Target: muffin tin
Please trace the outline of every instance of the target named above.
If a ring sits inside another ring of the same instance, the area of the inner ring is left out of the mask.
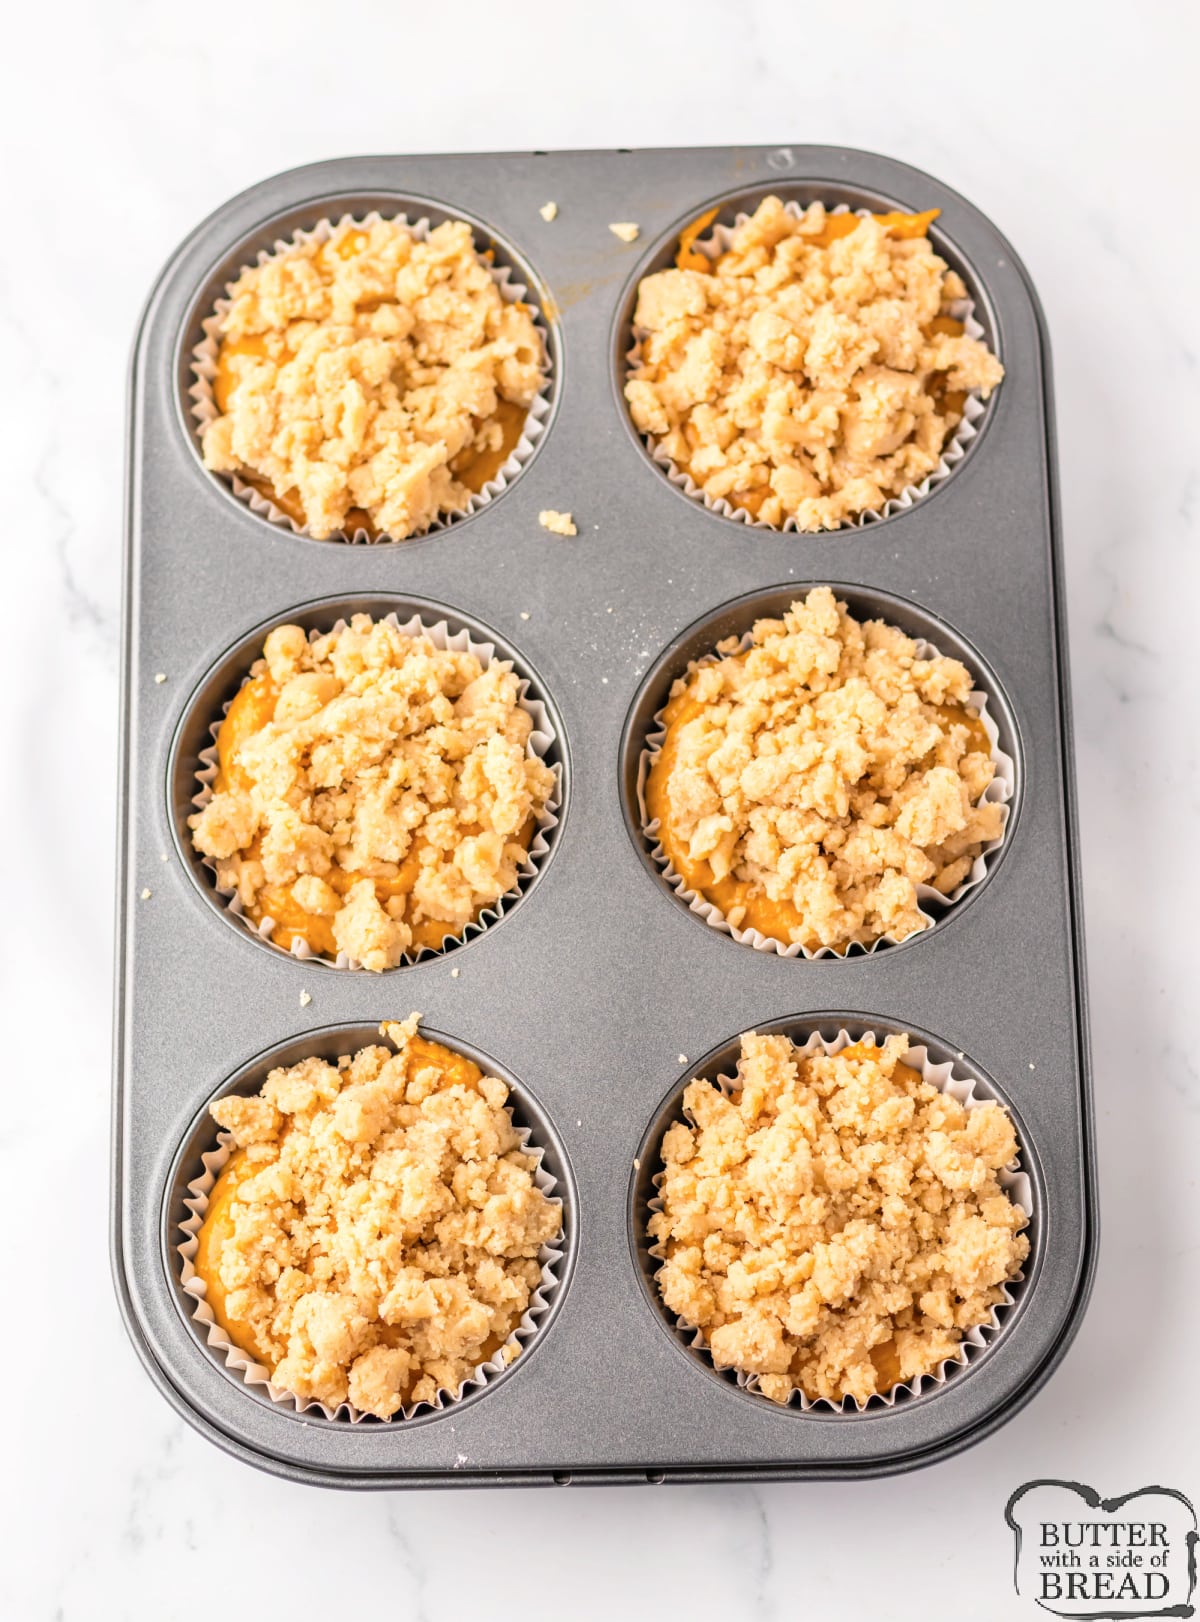
[[[1007,243],[980,213],[938,181],[890,160],[841,148],[800,147],[349,159],[297,169],[244,192],[199,227],[172,257],[149,298],[131,368],[115,1034],[112,1251],[117,1292],[133,1343],[163,1394],[197,1429],[231,1453],[288,1478],[340,1486],[845,1478],[899,1471],[951,1454],[987,1434],[1030,1398],[1062,1356],[1084,1309],[1096,1253],[1094,1158],[1048,343],[1035,294]],[[767,1026],[794,1032],[906,1028],[1012,1108],[1037,1199],[1032,1252],[998,1334],[943,1385],[854,1413],[778,1408],[722,1377],[678,1335],[656,1298],[642,1230],[655,1146],[690,1077],[723,1073],[739,1032]],[[543,1145],[564,1201],[566,1246],[553,1299],[526,1351],[503,1375],[444,1409],[397,1422],[329,1420],[272,1403],[226,1371],[188,1310],[175,1250],[184,1189],[217,1137],[205,1107],[221,1091],[256,1088],[273,1062],[352,1050],[414,1009],[426,1027],[511,1079],[515,1114]],[[510,654],[553,720],[563,796],[548,854],[501,916],[457,946],[378,976],[287,956],[226,917],[186,834],[194,759],[270,624],[366,606],[466,626]],[[817,581],[962,655],[983,685],[1017,778],[1007,833],[983,880],[923,934],[865,955],[807,960],[751,950],[692,915],[656,869],[636,811],[636,768],[648,721],[691,656]],[[783,534],[730,521],[676,490],[632,429],[621,393],[637,281],[667,261],[680,229],[716,203],[727,220],[768,194],[860,207],[943,210],[930,236],[964,278],[1007,373],[955,470],[905,511],[827,535]],[[486,507],[421,539],[363,546],[309,540],[261,518],[200,464],[188,391],[199,326],[236,270],[293,229],[370,210],[466,220],[529,289],[545,316],[552,371],[546,428],[526,465]],[[573,512],[579,536],[557,538],[537,523],[546,507]],[[607,230],[621,219],[641,226],[632,246]]]

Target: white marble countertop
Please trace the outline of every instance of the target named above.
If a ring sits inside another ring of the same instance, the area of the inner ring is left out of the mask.
[[[0,1614],[21,1622],[171,1622],[234,1597],[243,1614],[520,1617],[543,1605],[582,1619],[694,1606],[724,1617],[1019,1617],[1036,1608],[1013,1597],[1003,1503],[1017,1483],[1037,1475],[1078,1477],[1111,1495],[1154,1481],[1200,1488],[1184,1416],[1198,1330],[1196,1138],[1200,1107],[1189,956],[1200,788],[1197,754],[1197,372],[1195,11],[1158,4],[941,8],[926,20],[879,0],[825,9],[779,0],[571,6],[515,23],[493,0],[420,8],[374,0],[253,0],[225,13],[123,0],[101,8],[71,0],[8,20],[0,92],[7,226],[0,248],[0,356],[8,677],[1,683],[9,927],[0,946],[8,1057],[0,1152],[3,1389],[11,1406],[4,1439]],[[1006,1428],[965,1456],[915,1476],[854,1485],[336,1495],[282,1483],[227,1459],[179,1421],[148,1382],[125,1338],[110,1284],[106,1251],[110,969],[125,365],[140,304],[159,265],[195,221],[244,184],[299,162],[356,152],[808,140],[875,148],[934,171],[981,206],[1013,241],[1040,288],[1055,346],[1105,1235],[1092,1308],[1077,1341],[1051,1384]]]

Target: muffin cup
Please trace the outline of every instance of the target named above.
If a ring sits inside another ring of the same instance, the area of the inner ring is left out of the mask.
[[[557,812],[561,804],[561,765],[553,766],[557,788],[536,818],[536,828],[519,871],[518,885],[468,923],[459,935],[446,937],[439,949],[424,948],[404,955],[399,966],[434,957],[475,937],[503,916],[508,906],[522,895],[521,882],[532,877],[550,852],[549,835],[558,823]],[[257,925],[246,916],[237,890],[222,890],[217,881],[217,862],[202,856],[190,848],[213,878],[214,892],[226,912],[247,933],[282,954],[340,969],[359,970],[361,965],[340,951],[335,960],[313,952],[306,941],[297,938],[287,950],[270,939],[276,921],[267,915]],[[384,620],[406,636],[427,635],[438,649],[473,653],[487,669],[495,655],[494,644],[474,640],[465,628],[451,634],[444,619],[428,626],[417,614],[402,624],[393,612]],[[529,680],[523,677],[518,690],[518,701],[534,723],[526,748],[527,758],[543,758],[557,737],[544,703],[528,696]],[[202,810],[213,796],[212,785],[219,768],[217,740],[222,723],[233,699],[229,699],[210,728],[212,743],[199,754],[200,766],[195,778],[198,787],[190,802],[195,811]],[[308,631],[310,643],[329,633],[314,628]],[[339,618],[331,631],[343,630],[348,622]]]
[[[809,960],[874,952],[882,946],[895,946],[921,937],[937,924],[939,918],[926,910],[926,903],[948,910],[986,878],[988,859],[1003,844],[1016,784],[1015,760],[1000,748],[998,729],[987,708],[988,694],[981,689],[973,689],[966,702],[976,709],[990,741],[994,775],[979,803],[1000,803],[1003,828],[999,837],[989,843],[974,861],[968,877],[947,896],[926,883],[916,886],[921,916],[928,920],[927,928],[902,938],[884,934],[866,947],[854,942],[842,951],[826,946],[813,949],[795,943],[783,943],[756,930],[735,928],[719,908],[689,887],[673,867],[658,837],[660,822],[648,816],[645,793],[648,774],[661,751],[666,734],[665,707],[656,713],[639,760],[636,787],[638,809],[643,835],[661,875],[687,906],[713,928],[754,949],[789,958],[801,956]],[[924,638],[914,638],[917,658],[926,659],[939,655],[939,649]],[[752,645],[752,633],[746,632],[734,653],[742,653]],[[711,655],[696,664],[716,663],[721,655]]]
[[[528,290],[507,265],[490,265],[488,269],[505,303],[528,302],[543,345],[543,382],[528,411],[521,437],[496,474],[461,508],[442,514],[424,529],[406,537],[374,536],[361,527],[350,533],[338,532],[326,539],[355,544],[399,543],[435,533],[488,505],[509,484],[532,455],[543,434],[550,408],[551,365],[544,320],[539,306],[528,300]],[[219,324],[230,308],[230,300],[222,295],[202,324],[203,339],[192,349],[191,370],[195,380],[190,387],[191,415],[199,434],[220,415],[213,391],[220,341]],[[385,218],[375,209],[359,220],[348,214],[334,222],[325,217],[309,230],[300,230],[257,254],[258,265],[312,243],[329,241],[336,229],[348,224],[368,229]],[[307,526],[299,523],[235,472],[231,475],[212,473],[213,477],[228,483],[236,497],[258,516],[294,534],[311,538]],[[427,240],[432,229],[426,216],[411,223],[404,212],[386,219],[407,228],[417,242]]]
[[[660,1309],[689,1349],[700,1352],[714,1372],[733,1375],[738,1388],[758,1396],[772,1407],[808,1412],[817,1411],[853,1416],[874,1407],[893,1408],[901,1397],[910,1397],[944,1386],[949,1377],[976,1361],[1003,1327],[1003,1318],[1016,1301],[1014,1291],[1028,1275],[1022,1269],[1003,1286],[1003,1300],[994,1305],[987,1323],[968,1330],[960,1342],[958,1355],[941,1361],[933,1372],[896,1385],[862,1403],[850,1396],[837,1403],[827,1398],[811,1399],[797,1388],[785,1404],[775,1404],[761,1394],[758,1376],[715,1369],[703,1330],[670,1312],[657,1289],[658,1267],[652,1276]],[[933,1062],[925,1045],[910,1046],[904,1060],[929,1083],[970,1110],[992,1099],[975,1096],[976,1079],[956,1074],[953,1061]],[[1020,1166],[1020,1145],[1017,1158],[996,1175],[1000,1186],[1027,1215],[1027,1230],[1036,1219],[1033,1179]],[[871,1029],[855,1039],[843,1027],[831,1041],[815,1031],[797,1051],[808,1056],[822,1051],[831,1057],[857,1040],[876,1040]],[[737,1075],[722,1075],[712,1080],[728,1098],[737,1091]],[[661,1243],[649,1246],[647,1254],[661,1264],[667,1259]],[[657,1193],[648,1201],[648,1209],[655,1213],[662,1211],[661,1195]],[[664,1172],[660,1170],[651,1179],[655,1190],[661,1189]]]
[[[689,473],[679,468],[653,436],[639,434],[653,461],[664,471],[671,485],[716,514],[749,526],[779,533],[827,534],[842,530],[859,528],[912,507],[952,473],[979,432],[978,425],[988,407],[973,390],[966,397],[961,420],[942,449],[937,467],[917,484],[910,484],[878,508],[866,510],[853,519],[846,519],[833,530],[801,531],[793,515],[777,526],[753,516],[746,508],[732,506],[725,498],[710,498]],[[748,220],[749,216],[739,211],[733,226],[716,223],[709,234],[694,241],[691,247],[713,261],[730,248],[734,231]],[[946,312],[964,324],[964,336],[984,340],[986,332],[974,315],[974,301],[968,297],[950,302]],[[633,341],[626,357],[629,372],[641,363],[641,338],[634,326]],[[783,210],[796,219],[804,212],[795,200],[786,201]],[[828,211],[832,216],[849,213],[848,206],[843,203]],[[864,217],[873,212],[866,207],[853,211]]]
[[[353,1423],[372,1418],[347,1401],[334,1409],[314,1399],[305,1402],[291,1392],[272,1383],[268,1369],[249,1354],[236,1347],[216,1321],[206,1299],[206,1286],[194,1269],[199,1233],[207,1211],[211,1192],[234,1147],[233,1135],[221,1129],[217,1134],[217,1146],[201,1155],[202,1171],[188,1183],[183,1203],[188,1215],[177,1224],[174,1251],[179,1260],[179,1283],[189,1301],[191,1314],[215,1360],[236,1380],[255,1390],[263,1390],[272,1403],[302,1415],[315,1409],[326,1419]],[[556,1241],[540,1248],[541,1278],[518,1325],[490,1359],[477,1365],[457,1392],[440,1387],[433,1400],[405,1405],[388,1423],[449,1408],[505,1372],[536,1333],[561,1282],[557,1271],[564,1255],[564,1233]],[[538,1190],[553,1200],[557,1181],[543,1166],[544,1148],[530,1145],[531,1128],[517,1128],[521,1150],[538,1158],[532,1175]]]

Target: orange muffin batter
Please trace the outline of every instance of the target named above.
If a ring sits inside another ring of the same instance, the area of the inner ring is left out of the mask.
[[[680,234],[680,243],[675,258],[675,268],[710,274],[720,265],[722,256],[711,257],[696,249],[695,243],[715,221],[720,211],[715,206],[690,223]],[[878,213],[870,216],[896,240],[908,240],[926,236],[929,226],[940,214],[941,210],[936,208],[922,213],[909,214],[897,212]],[[819,229],[805,234],[809,246],[825,247],[851,234],[858,226],[863,216],[852,211],[840,214],[827,213]]]
[[[236,758],[240,744],[273,721],[280,691],[267,670],[247,681],[232,701],[217,735],[219,769],[212,788],[218,793],[235,786],[249,792],[253,782]],[[331,917],[308,911],[297,901],[288,883],[264,883],[243,911],[255,925],[268,916],[275,922],[269,938],[287,951],[296,939],[303,939],[314,954],[336,957],[338,950]],[[373,876],[374,893],[382,908],[394,899],[410,895],[421,869],[421,853],[429,847],[418,835],[404,860],[391,871]],[[455,922],[425,918],[411,924],[410,950],[440,949],[446,937],[461,928]],[[362,875],[334,865],[324,877],[337,895],[345,896]],[[514,842],[527,851],[536,825],[535,818],[529,817],[514,836]],[[242,853],[246,861],[261,859],[261,840],[256,836]],[[479,824],[465,824],[464,835],[478,834]],[[472,922],[484,908],[482,901],[472,912]]]
[[[492,416],[483,423],[475,439],[448,464],[456,480],[473,494],[478,494],[488,482],[495,478],[522,438],[529,409],[519,404],[501,400]],[[222,413],[227,410],[242,369],[238,363],[243,356],[260,356],[266,351],[262,337],[221,344],[213,386],[214,397]],[[240,478],[302,528],[308,522],[297,492],[280,493],[268,480],[244,467],[238,470]],[[373,540],[380,539],[380,532],[368,512],[356,506],[346,510],[341,527],[348,535],[362,530]]]
[[[507,1088],[462,1055],[418,1035],[415,1017],[381,1027],[400,1051],[371,1046],[333,1065],[314,1058],[271,1073],[259,1096],[218,1099],[210,1111],[237,1144],[209,1195],[193,1265],[214,1318],[235,1346],[267,1367],[275,1386],[334,1408],[344,1401],[386,1420],[408,1403],[433,1400],[440,1389],[456,1395],[464,1379],[508,1345],[510,1362],[521,1349],[511,1338],[541,1278],[540,1248],[559,1235],[562,1211],[535,1186],[535,1159],[522,1149],[506,1106]]]
[[[828,588],[816,588],[781,620],[756,622],[751,648],[697,666],[674,686],[663,716],[665,735],[645,780],[645,808],[672,870],[736,929],[753,930],[780,943],[841,951],[888,934],[900,939],[929,925],[919,909],[917,885],[924,882],[948,895],[967,877],[975,857],[1003,828],[1002,808],[981,798],[994,773],[990,741],[977,712],[964,702],[972,684],[964,666],[950,659],[916,660],[913,641],[882,622],[856,623]]]
[[[850,1044],[835,1055],[798,1049],[787,1036],[743,1035],[736,1086],[731,1096],[707,1079],[690,1082],[683,1097],[688,1120],[671,1125],[664,1137],[658,1200],[648,1228],[662,1266],[656,1279],[666,1307],[703,1335],[716,1365],[753,1377],[762,1395],[785,1404],[798,1389],[811,1400],[864,1402],[959,1356],[964,1332],[989,1322],[1028,1253],[1027,1215],[999,1179],[1018,1151],[1008,1111],[993,1101],[967,1106],[933,1086],[905,1061],[909,1037]]]
[[[388,624],[357,615],[348,627],[311,643],[298,626],[272,631],[251,676],[235,696],[217,733],[218,769],[209,803],[190,820],[196,849],[215,861],[221,890],[236,890],[250,922],[272,919],[271,939],[286,951],[300,938],[318,955],[335,958],[340,951],[372,969],[392,967],[408,952],[439,948],[512,888],[555,780],[548,768],[525,752],[533,721],[518,701],[518,679],[500,660],[485,671],[473,654],[437,650],[427,637],[408,638]]]
[[[694,245],[716,216],[713,209],[682,231],[674,267],[642,279],[634,319],[640,346],[625,389],[635,426],[708,496],[774,526],[793,521],[800,530],[832,529],[878,507],[937,469],[944,445],[961,420],[969,391],[986,398],[1003,376],[1003,367],[951,311],[967,292],[961,278],[933,251],[925,233],[938,212],[830,215],[819,202],[798,213],[770,196],[732,231],[729,247],[712,258]]]
[[[541,385],[542,341],[529,304],[505,301],[490,274],[491,252],[477,253],[465,222],[446,222],[422,242],[397,221],[379,221],[363,228],[344,221],[327,242],[302,244],[243,272],[230,291],[230,309],[220,317],[212,397],[219,414],[202,429],[204,461],[216,471],[234,472],[317,538],[358,531],[399,539],[424,531],[440,514],[459,510],[495,476],[520,440],[532,402]]]
[[[196,1274],[206,1285],[205,1297],[215,1320],[239,1349],[265,1364],[271,1360],[271,1350],[253,1322],[235,1317],[228,1311],[228,1293],[220,1272],[223,1255],[234,1240],[236,1228],[236,1200],[240,1184],[252,1178],[261,1168],[260,1163],[250,1158],[245,1149],[234,1150],[213,1187],[204,1220],[197,1237],[197,1251],[193,1263]]]

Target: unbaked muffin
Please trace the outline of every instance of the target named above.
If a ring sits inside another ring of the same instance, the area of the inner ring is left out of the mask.
[[[424,631],[410,636],[392,620],[360,615],[311,641],[298,624],[275,628],[221,723],[217,740],[218,769],[207,802],[189,820],[194,847],[215,869],[219,893],[235,898],[252,926],[273,919],[270,939],[286,951],[301,940],[313,954],[383,971],[422,949],[438,949],[517,887],[536,830],[556,792],[556,775],[530,748],[534,722],[511,664],[496,657],[485,668],[474,652],[438,647]]]
[[[972,391],[985,401],[1004,376],[999,360],[963,326],[966,286],[934,251],[925,234],[938,209],[921,214],[829,214],[819,201],[802,210],[771,195],[720,240],[729,245],[709,256],[693,245],[716,211],[683,234],[675,267],[647,276],[639,285],[634,324],[637,346],[625,390],[633,421],[671,468],[689,476],[705,499],[769,525],[815,532],[853,522],[934,474]]]
[[[662,716],[665,732],[652,755],[644,791],[645,812],[672,877],[710,904],[727,926],[812,952],[903,940],[933,922],[921,907],[921,885],[950,899],[1005,830],[1006,805],[987,794],[997,770],[987,732],[971,700],[973,678],[959,661],[938,655],[919,657],[916,642],[883,620],[858,622],[824,585],[793,603],[782,619],[757,620],[744,649],[736,638],[719,645],[721,657],[698,663],[675,683]]]
[[[1019,1149],[1010,1115],[998,1102],[963,1103],[932,1085],[905,1061],[910,1038],[891,1035],[881,1048],[865,1038],[830,1056],[822,1043],[800,1050],[786,1035],[743,1035],[737,1076],[728,1089],[699,1078],[684,1089],[685,1120],[668,1127],[649,1225],[661,1298],[687,1329],[700,1332],[717,1368],[737,1371],[767,1398],[784,1405],[798,1392],[810,1400],[865,1402],[961,1358],[964,1334],[990,1324],[1029,1252],[1026,1213],[1000,1181]]]
[[[544,1252],[561,1233],[562,1207],[537,1186],[538,1155],[525,1149],[510,1117],[505,1084],[463,1056],[418,1034],[416,1017],[380,1028],[397,1047],[369,1046],[332,1064],[314,1057],[271,1073],[258,1095],[225,1097],[210,1105],[212,1117],[232,1137],[233,1149],[208,1197],[192,1265],[214,1320],[236,1348],[266,1368],[275,1389],[334,1410],[347,1401],[360,1412],[387,1420],[403,1408],[455,1396],[482,1365],[497,1357],[509,1364],[522,1350],[516,1332],[543,1278]]]
[[[206,331],[217,344],[214,375],[198,374],[216,409],[201,430],[203,459],[210,470],[238,476],[318,540],[363,530],[371,538],[401,539],[420,534],[445,515],[463,511],[518,445],[531,406],[544,382],[545,347],[530,305],[505,299],[466,222],[449,220],[422,237],[403,221],[374,218],[361,224],[345,218],[325,238],[311,233],[240,274]]]

